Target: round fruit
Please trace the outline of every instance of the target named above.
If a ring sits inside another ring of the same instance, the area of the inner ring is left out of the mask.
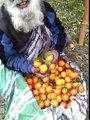
[[[40,67],[40,72],[41,74],[45,74],[47,72],[48,68],[46,64],[42,64]]]
[[[39,68],[41,66],[42,62],[40,61],[35,61],[34,60],[33,65],[35,68]]]

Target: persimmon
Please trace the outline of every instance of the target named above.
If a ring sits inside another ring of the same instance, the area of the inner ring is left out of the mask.
[[[61,75],[62,78],[65,78],[66,76],[66,72],[64,71],[62,71],[60,75]]]
[[[42,64],[40,67],[40,72],[41,74],[45,74],[47,72],[48,68],[46,64]]]
[[[71,101],[72,101],[74,97],[72,94],[69,98],[70,100]]]

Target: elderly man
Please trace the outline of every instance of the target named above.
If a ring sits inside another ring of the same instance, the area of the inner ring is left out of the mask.
[[[65,32],[64,28],[61,24],[61,22],[56,16],[56,14],[52,7],[47,3],[43,1],[39,0],[5,0],[4,4],[1,6],[0,13],[0,57],[5,65],[9,68],[14,70],[19,71],[23,73],[38,73],[38,70],[35,69],[32,64],[32,60],[40,54],[46,51],[47,51],[51,50],[53,55],[54,55],[54,62],[56,61],[58,57],[58,53],[62,53],[64,49],[68,42],[67,36]]]

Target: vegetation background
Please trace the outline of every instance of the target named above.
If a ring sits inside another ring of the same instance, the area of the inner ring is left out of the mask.
[[[85,38],[84,45],[82,47],[78,45],[78,42],[77,44],[79,37],[80,31],[82,19],[84,12],[84,6],[85,0],[47,0],[53,7],[55,10],[57,14],[57,15],[62,22],[62,23],[68,31],[75,45],[75,49],[71,50],[68,46],[65,50],[66,55],[74,62],[78,65],[82,72],[86,81],[87,85],[87,94],[88,98],[87,101],[88,103],[87,116],[86,120],[89,120],[89,26],[87,26],[87,30]],[[4,108],[5,103],[3,99],[0,96],[0,120],[4,120],[5,113]],[[1,4],[3,0],[0,0],[0,2]]]

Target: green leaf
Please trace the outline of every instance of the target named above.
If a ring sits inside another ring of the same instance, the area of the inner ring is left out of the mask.
[[[46,100],[50,105],[50,99],[48,98]]]
[[[44,55],[44,57],[47,57],[51,55],[52,53],[50,50],[49,52],[45,52]]]
[[[42,60],[46,63],[44,64],[50,65],[52,63],[48,60]]]
[[[33,59],[33,61],[34,61],[38,60],[37,61],[42,59],[42,57],[40,56]]]
[[[40,77],[38,81],[40,84],[43,84],[43,81]]]

